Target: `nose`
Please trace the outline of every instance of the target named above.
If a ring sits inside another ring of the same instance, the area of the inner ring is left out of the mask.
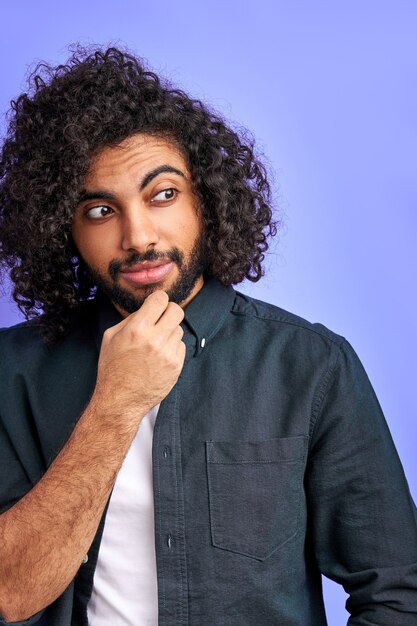
[[[144,210],[136,207],[124,215],[122,227],[122,249],[126,251],[135,251],[142,254],[146,252],[148,248],[157,244],[159,240],[159,236],[158,231],[150,215]]]

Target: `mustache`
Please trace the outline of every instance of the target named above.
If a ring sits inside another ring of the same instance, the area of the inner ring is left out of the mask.
[[[174,248],[166,252],[151,250],[142,254],[136,252],[124,260],[114,260],[109,263],[109,276],[115,281],[121,271],[137,264],[147,261],[151,262],[161,260],[172,261],[176,263],[180,269],[183,264],[183,255],[178,248]]]

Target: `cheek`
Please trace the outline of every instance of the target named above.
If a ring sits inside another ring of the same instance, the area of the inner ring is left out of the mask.
[[[101,228],[80,228],[75,225],[72,231],[73,241],[81,257],[89,264],[98,268],[103,267],[107,267],[109,259],[111,261],[111,254],[112,246],[110,234]]]
[[[191,250],[194,246],[199,238],[203,235],[204,227],[202,220],[196,216],[195,220],[193,224],[188,233],[188,246]]]
[[[175,232],[179,242],[182,242],[182,246],[191,248],[196,238],[202,233],[203,227],[202,219],[194,211],[186,216],[182,216],[175,224]]]

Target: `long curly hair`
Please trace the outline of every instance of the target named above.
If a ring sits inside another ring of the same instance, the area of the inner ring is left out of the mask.
[[[85,301],[94,297],[95,289],[72,240],[71,228],[73,213],[93,156],[103,147],[116,145],[135,133],[146,133],[172,140],[181,150],[187,163],[202,213],[205,229],[207,257],[207,274],[215,277],[227,286],[244,280],[257,281],[264,273],[262,265],[269,237],[276,234],[279,221],[274,221],[271,205],[271,190],[265,167],[254,153],[254,141],[246,131],[232,129],[217,113],[149,70],[141,59],[126,51],[114,47],[89,49],[77,47],[66,64],[55,67],[41,62],[29,78],[27,91],[11,102],[8,128],[0,156],[0,267],[8,272],[14,285],[13,298],[26,319],[36,317],[41,320],[42,333],[47,342],[53,342],[66,332],[73,312]]]

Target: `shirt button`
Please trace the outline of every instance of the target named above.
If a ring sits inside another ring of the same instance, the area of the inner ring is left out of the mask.
[[[88,554],[87,554],[83,557],[82,564],[86,564],[88,561]]]
[[[171,549],[173,544],[173,539],[171,535],[169,534],[167,537],[167,544],[169,549]]]
[[[202,338],[201,342],[200,346],[201,344],[201,348],[204,348],[205,347],[206,339],[204,338]]]
[[[165,446],[162,453],[164,459],[167,459],[169,457],[170,453],[170,448],[169,446]]]

